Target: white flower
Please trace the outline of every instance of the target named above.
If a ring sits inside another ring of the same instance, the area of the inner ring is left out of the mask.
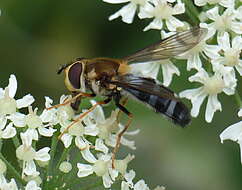
[[[3,190],[18,190],[17,184],[16,183],[14,179],[11,179],[11,181],[9,183],[6,181],[0,184],[0,189]]]
[[[239,72],[240,76],[242,76],[242,60],[240,57],[241,52],[242,48],[242,40],[241,36],[237,36],[233,38],[231,44],[230,41],[229,35],[226,31],[222,36],[218,37],[218,43],[219,45],[223,51],[223,56],[221,56],[216,59],[212,60],[212,63],[218,63],[222,64],[226,66],[235,67],[238,72]]]
[[[124,3],[129,2],[128,4],[123,7],[118,11],[109,17],[109,20],[112,20],[118,18],[120,16],[122,17],[122,21],[129,24],[132,23],[135,15],[135,13],[138,9],[138,8],[142,9],[143,5],[144,7],[146,3],[147,5],[147,0],[103,0],[104,2],[116,4],[119,3]]]
[[[169,86],[172,80],[173,75],[175,74],[179,76],[180,74],[180,73],[177,67],[169,60],[162,60],[160,61],[143,63],[131,64],[131,73],[135,74],[139,76],[145,77],[152,78],[156,79],[158,75],[161,66],[162,69],[163,79],[163,85],[165,86]]]
[[[227,93],[225,94],[230,95],[234,94],[235,89],[235,85],[231,85],[231,84],[225,81],[225,78],[222,73],[218,72],[214,72],[216,73],[212,76],[209,76],[207,72],[203,69],[200,69],[196,74],[190,77],[189,76],[189,81],[192,82],[198,82],[203,84],[204,85],[196,89],[194,89],[184,90],[184,91],[180,93],[180,97],[184,97],[191,100],[192,104],[192,107],[191,114],[193,117],[197,117],[199,113],[200,107],[205,98],[208,96],[208,100],[206,108],[205,119],[207,122],[211,122],[215,111],[219,110],[220,112],[222,109],[221,105],[217,98],[217,95],[222,92]]]
[[[0,117],[3,117],[12,120],[14,124],[19,122],[14,119],[15,118],[21,118],[20,120],[22,121],[22,119],[24,116],[25,115],[16,112],[16,109],[20,109],[26,107],[27,107],[33,103],[34,102],[34,98],[29,94],[20,99],[16,100],[14,98],[15,95],[17,90],[17,81],[15,75],[10,75],[9,82],[8,86],[7,86],[4,91],[1,87],[0,90]]]
[[[94,125],[99,129],[99,133],[98,134],[99,138],[103,139],[108,146],[115,147],[118,133],[123,129],[123,126],[117,122],[118,111],[120,111],[117,109],[112,112],[110,117],[106,119],[102,108],[101,106],[97,106],[92,112],[87,115],[83,120],[86,126],[90,126]],[[127,146],[132,149],[135,149],[134,142],[129,140],[124,137],[124,135],[135,135],[140,131],[138,130],[134,130],[136,131],[129,132],[125,132],[121,139],[121,144]],[[95,101],[91,101],[91,102],[93,106],[96,102]]]
[[[92,161],[96,159],[90,151],[90,149],[91,143],[83,136],[85,135],[96,136],[98,133],[98,129],[94,126],[88,126],[84,127],[82,124],[82,121],[78,121],[68,129],[68,131],[64,133],[61,137],[61,140],[66,148],[68,148],[71,144],[74,137],[75,143],[75,144],[81,151],[83,158],[89,162],[94,162]],[[71,125],[71,124],[72,123],[67,121],[63,126],[63,122],[61,125],[62,125],[60,132],[63,133],[67,127]]]
[[[44,122],[49,123],[51,125],[55,125],[59,122],[58,119],[57,114],[56,114],[58,110],[56,109],[49,109],[51,110],[44,109],[42,113],[41,112],[40,117],[43,123]],[[46,96],[45,97],[45,108],[50,108],[52,106],[53,100]]]
[[[232,7],[233,9],[234,5],[234,2],[235,4],[234,0],[194,0],[195,4],[198,6],[203,6],[207,4],[207,3],[212,5],[213,4],[218,4],[224,7],[229,8],[227,7]]]
[[[242,121],[240,121],[226,128],[220,135],[221,142],[222,144],[224,140],[230,140],[234,141],[238,143],[240,147],[241,157],[241,164],[242,162]],[[242,107],[238,113],[238,116],[241,117],[242,117]]]
[[[3,117],[0,117],[0,139],[8,139],[14,137],[16,134],[16,130],[13,126],[13,124],[11,121],[6,127],[7,119]]]
[[[103,181],[103,184],[105,188],[110,188],[113,183],[118,175],[118,173],[116,170],[112,169],[111,162],[111,156],[109,155],[101,155],[97,161],[96,159],[93,163],[93,165],[77,163],[78,171],[77,177],[85,177],[95,173],[97,176],[102,177]]]
[[[38,133],[38,131],[40,135],[47,137],[51,137],[56,130],[57,129],[53,129],[49,124],[45,124],[42,122],[44,122],[41,117],[37,115],[37,107],[33,112],[32,106],[29,106],[29,114],[25,116],[25,123],[28,128],[24,133],[29,133],[32,139],[34,140],[38,140],[39,136]]]
[[[202,66],[202,62],[200,56],[202,56],[206,59],[207,59],[206,56],[211,59],[215,59],[219,57],[220,46],[216,45],[208,45],[206,42],[207,39],[209,34],[206,35],[208,36],[204,38],[201,42],[191,49],[184,53],[178,56],[177,58],[187,59],[187,70],[189,71],[193,68],[197,70],[199,70]]]
[[[70,162],[66,161],[65,161],[61,163],[59,167],[59,170],[64,173],[68,173],[72,170],[72,166]]]
[[[146,31],[150,29],[156,29],[161,30],[163,27],[164,20],[169,31],[176,31],[177,28],[181,27],[185,24],[178,19],[173,16],[174,15],[182,14],[185,12],[185,8],[184,3],[183,3],[179,0],[173,6],[170,4],[175,2],[175,0],[152,0],[151,3],[147,3],[144,7],[144,8],[140,10],[139,17],[143,19],[144,18],[154,18],[152,22],[146,27],[145,26],[144,31]]]
[[[238,34],[242,34],[242,23],[236,20],[237,15],[235,10],[232,8],[228,8],[224,11],[222,15],[219,15],[218,7],[217,6],[211,9],[206,12],[208,18],[213,21],[212,23],[208,24],[204,23],[200,23],[200,26],[204,28],[207,28],[208,30],[209,37],[213,37],[217,30],[218,32],[218,36],[222,36],[225,31],[230,32],[232,31]]]
[[[34,180],[32,180],[28,182],[25,188],[25,190],[41,190],[40,186],[39,188],[37,184]]]
[[[49,147],[45,147],[37,151],[32,147],[29,141],[32,139],[27,135],[22,133],[20,133],[23,144],[19,146],[16,150],[16,155],[18,159],[23,161],[23,167],[22,176],[23,178],[25,174],[28,175],[35,176],[39,175],[39,173],[36,169],[36,166],[34,160],[38,161],[42,161],[45,162],[50,160],[50,155],[47,153],[51,150],[50,149]]]
[[[46,109],[45,109],[40,116],[40,117],[42,121],[50,124],[51,125],[55,125],[58,123],[64,123],[64,125],[67,120],[72,120],[75,115],[74,111],[71,106],[71,103],[69,103],[65,105],[58,105],[64,103],[72,98],[71,96],[62,95],[62,96],[60,97],[59,104],[52,107],[53,100],[48,97],[45,97],[46,103],[45,101],[45,105]]]
[[[149,188],[145,182],[144,180],[140,180],[136,183],[134,185],[133,180],[135,176],[135,172],[132,170],[129,171],[129,172],[124,175],[124,177],[125,181],[122,181],[121,186],[121,190],[128,190],[132,189],[137,190],[149,190]]]
[[[114,161],[114,165],[115,169],[123,175],[125,175],[127,169],[128,163],[134,159],[136,157],[133,155],[128,154],[123,160],[116,160]]]

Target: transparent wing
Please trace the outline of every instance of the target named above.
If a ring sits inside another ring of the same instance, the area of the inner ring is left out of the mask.
[[[129,56],[122,58],[124,59],[128,62],[144,62],[160,60],[164,59],[168,59],[175,56],[185,52],[195,46],[203,39],[207,32],[207,29],[196,27],[186,31],[177,33],[169,37],[149,46]]]

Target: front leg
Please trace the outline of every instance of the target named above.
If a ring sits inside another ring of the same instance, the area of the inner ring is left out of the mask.
[[[46,108],[48,110],[55,108],[56,108],[67,105],[67,104],[71,103],[75,100],[79,98],[86,97],[94,97],[95,95],[96,94],[91,94],[80,92],[79,91],[76,95],[69,100],[64,101],[63,103],[59,104]]]

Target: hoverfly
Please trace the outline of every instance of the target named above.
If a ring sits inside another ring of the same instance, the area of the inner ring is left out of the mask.
[[[69,91],[71,91],[73,95],[72,101],[68,101],[63,104],[71,103],[74,110],[78,109],[80,103],[81,97],[86,97],[101,96],[105,97],[104,101],[98,102],[86,112],[80,115],[80,116],[77,120],[73,121],[73,124],[82,118],[94,109],[98,105],[106,104],[113,100],[116,106],[129,117],[128,123],[118,135],[116,145],[113,151],[112,161],[114,161],[120,142],[121,137],[128,128],[131,122],[132,115],[124,106],[121,102],[122,99],[127,98],[133,98],[145,104],[154,109],[154,111],[162,114],[171,119],[174,123],[183,127],[190,123],[190,111],[174,93],[174,92],[155,81],[154,79],[136,76],[129,72],[130,70],[128,63],[137,63],[155,61],[164,59],[168,59],[185,52],[198,44],[207,32],[207,30],[197,27],[192,28],[192,29],[182,32],[177,33],[169,37],[138,51],[133,54],[120,59],[106,58],[94,58],[90,59],[84,58],[79,58],[70,64],[62,66],[57,73],[60,74],[64,69],[65,75],[65,84]],[[72,124],[66,129],[68,130]]]

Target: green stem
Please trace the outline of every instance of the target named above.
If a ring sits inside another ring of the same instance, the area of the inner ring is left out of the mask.
[[[47,171],[47,175],[49,175],[53,166],[54,158],[56,150],[56,149],[58,142],[58,135],[56,132],[52,138],[50,153],[50,157],[51,157],[48,167]]]
[[[3,142],[2,144],[2,139],[0,139],[0,153],[2,148]]]
[[[189,17],[194,23],[195,24],[199,24],[200,20],[199,19],[199,12],[195,6],[194,5],[192,1],[190,0],[183,0],[184,3],[186,7],[186,12]]]
[[[242,108],[242,100],[237,90],[236,90],[234,95],[235,97],[236,103],[238,104],[239,108]]]
[[[15,179],[19,181],[22,185],[26,185],[26,183],[21,177],[21,176],[16,170],[5,158],[2,154],[1,152],[0,154],[0,159],[2,159],[7,166],[7,167],[10,172],[14,177]]]
[[[58,142],[58,135],[60,134],[56,133],[55,133],[52,138],[50,152],[50,157],[51,157],[48,165],[47,172],[46,171],[44,178],[42,178],[47,180],[43,183],[43,187],[48,187],[49,183],[48,185],[49,181],[48,183],[47,178],[51,175],[52,167],[53,169],[54,158],[56,150],[56,149]]]
[[[56,171],[60,170],[59,169],[59,167],[63,160],[64,161],[65,160],[69,152],[72,147],[72,145],[69,146],[71,147],[65,148],[64,149],[64,150],[58,162],[56,167]]]
[[[15,148],[17,149],[20,145],[20,143],[18,137],[16,135],[12,138]]]

